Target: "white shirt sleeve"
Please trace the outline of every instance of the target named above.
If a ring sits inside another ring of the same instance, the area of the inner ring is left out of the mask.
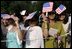
[[[44,48],[44,42],[45,41],[41,40],[41,48]]]
[[[40,44],[40,48],[44,48],[44,44],[43,37],[42,29],[41,28],[39,29],[41,37],[40,35],[40,42],[41,40]]]
[[[39,27],[37,27],[36,30],[36,36],[38,40],[38,45],[41,47],[39,48],[44,48],[44,44],[43,37],[42,29]]]

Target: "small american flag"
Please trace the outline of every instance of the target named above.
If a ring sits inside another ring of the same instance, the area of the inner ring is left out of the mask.
[[[43,4],[43,8],[42,12],[51,12],[53,7],[53,2],[48,2]]]
[[[56,11],[56,13],[60,14],[67,9],[66,8],[65,6],[61,4],[55,11]]]

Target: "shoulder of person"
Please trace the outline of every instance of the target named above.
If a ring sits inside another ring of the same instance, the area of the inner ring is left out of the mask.
[[[44,22],[48,22],[46,20],[42,20]]]
[[[56,24],[60,25],[64,24],[62,22],[58,21],[57,20]]]
[[[35,26],[34,28],[39,30],[43,29],[39,26]]]
[[[62,22],[59,21],[57,21],[55,22],[60,24]]]

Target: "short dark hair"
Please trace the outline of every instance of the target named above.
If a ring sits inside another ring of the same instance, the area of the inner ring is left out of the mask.
[[[63,22],[65,25],[67,23],[69,18],[67,14],[66,14],[64,19]]]
[[[36,13],[33,17],[32,19],[27,20],[27,21],[32,23],[35,22],[36,22],[37,26],[38,24],[39,13]]]
[[[67,13],[63,13],[59,15],[57,15],[58,17],[56,18],[60,21],[59,17],[61,17],[61,15],[65,15],[65,17],[63,21],[64,25],[65,24],[67,23],[69,18]]]
[[[17,26],[16,25],[16,24],[14,20],[15,19],[9,18],[8,21],[9,25]]]

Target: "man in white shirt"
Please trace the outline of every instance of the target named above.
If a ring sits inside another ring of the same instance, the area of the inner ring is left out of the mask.
[[[44,48],[44,44],[43,41],[44,43],[43,38],[42,30],[38,25],[37,27],[37,22],[36,18],[31,19],[29,21],[29,26],[25,29],[27,30],[26,33],[26,41],[25,48]]]
[[[31,26],[27,27],[26,29],[29,31],[27,32],[27,35],[26,35],[26,48],[44,48],[44,45],[43,44],[45,44],[43,43],[43,35],[42,35],[42,29],[39,26],[30,27]],[[28,30],[28,28],[30,29]],[[30,28],[29,27],[30,27]]]

